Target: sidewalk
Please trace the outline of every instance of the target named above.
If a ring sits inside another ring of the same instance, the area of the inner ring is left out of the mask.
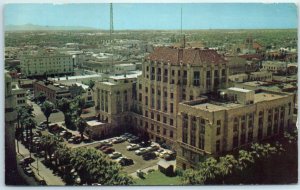
[[[60,186],[65,185],[65,184],[60,177],[54,175],[52,170],[49,169],[44,166],[41,162],[41,158],[38,158],[32,155],[31,153],[32,157],[36,160],[31,164],[31,167],[33,170],[35,174],[37,174],[41,177],[46,181],[47,185],[58,186]],[[29,151],[27,150],[23,144],[19,143],[19,147],[20,155],[23,157],[29,156]],[[37,172],[37,166],[39,170]]]

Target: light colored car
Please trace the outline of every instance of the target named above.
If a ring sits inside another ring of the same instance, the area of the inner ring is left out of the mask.
[[[108,156],[112,159],[115,159],[120,157],[123,155],[119,152],[114,152]]]
[[[134,150],[136,150],[140,148],[140,145],[136,144],[132,144],[128,146],[125,148],[129,151]]]
[[[140,149],[135,151],[136,156],[137,155],[141,155],[146,153],[147,152],[149,151],[145,148],[140,148]]]

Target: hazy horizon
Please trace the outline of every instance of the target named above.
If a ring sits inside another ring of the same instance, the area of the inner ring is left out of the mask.
[[[274,3],[270,4],[256,3],[186,3],[180,4],[152,3],[148,4],[144,3],[135,3],[129,4],[113,3],[114,30],[180,30],[181,26],[181,8],[182,10],[182,30],[188,30],[227,29],[297,29],[297,9],[294,3]],[[87,4],[64,4],[60,5],[50,4],[7,4],[4,8],[4,27],[13,25],[18,26],[29,24],[45,27],[85,27],[97,30],[108,30],[110,22],[110,8],[108,3],[98,3],[96,4],[91,3]]]

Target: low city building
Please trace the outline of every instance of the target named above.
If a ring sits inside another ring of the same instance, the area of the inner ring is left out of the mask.
[[[93,89],[89,89],[91,88],[87,85],[80,83],[76,83],[69,86],[69,90],[71,94],[72,98],[76,98],[74,97],[79,96],[85,100],[86,107],[89,107],[94,106],[94,102],[93,93],[94,93]]]
[[[177,168],[196,168],[197,163],[209,156],[217,156],[223,153],[244,147],[251,143],[274,137],[283,134],[284,130],[288,129],[292,123],[293,109],[294,105],[293,94],[263,90],[259,90],[255,91],[233,87],[226,90],[221,91],[219,99],[204,98],[179,104],[177,134],[177,140],[179,144],[177,155]]]
[[[45,51],[41,52],[36,52],[25,54],[24,54],[20,57],[20,61],[21,73],[27,77],[45,76],[64,75],[69,74],[73,74],[74,72],[74,67],[73,59],[71,55],[61,54],[55,51]]]
[[[102,139],[110,135],[114,131],[112,131],[113,129],[109,123],[104,123],[97,120],[90,120],[92,121],[87,121],[87,126],[85,130],[85,134],[91,139],[98,140],[98,139]]]
[[[45,95],[47,100],[53,102],[51,103],[56,103],[59,99],[66,98],[71,98],[71,94],[68,87],[49,81],[35,81],[33,84],[33,90],[34,96],[35,98],[39,96],[42,92]]]

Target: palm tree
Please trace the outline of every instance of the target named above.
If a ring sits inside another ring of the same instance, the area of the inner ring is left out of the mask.
[[[218,163],[216,159],[212,157],[209,158],[205,160],[207,161],[202,162],[199,167],[200,167],[201,171],[202,169],[202,174],[205,182],[206,182],[209,181],[207,182],[213,181],[218,173],[219,169],[218,171],[218,165],[217,165]]]
[[[54,105],[50,102],[49,101],[45,101],[42,105],[41,109],[46,118],[47,124],[47,128],[49,128],[49,118],[52,113],[54,109]]]
[[[228,176],[233,174],[236,166],[237,166],[238,161],[235,159],[233,155],[227,155],[224,157],[220,157],[218,167],[219,165],[219,173],[221,177],[222,175],[222,182],[224,185],[225,181],[225,178]]]
[[[249,165],[254,163],[254,159],[251,153],[251,152],[246,151],[244,150],[240,150],[239,153],[238,163],[238,167],[241,171],[248,167]]]
[[[28,117],[25,121],[26,131],[26,136],[27,140],[26,140],[29,146],[30,158],[31,156],[31,149],[33,134],[33,130],[36,126],[36,122],[32,117]],[[30,133],[30,141],[29,139],[28,130]]]
[[[76,124],[78,132],[79,132],[81,136],[81,140],[83,140],[84,139],[83,134],[87,126],[87,124],[85,120],[81,118],[79,118]]]

